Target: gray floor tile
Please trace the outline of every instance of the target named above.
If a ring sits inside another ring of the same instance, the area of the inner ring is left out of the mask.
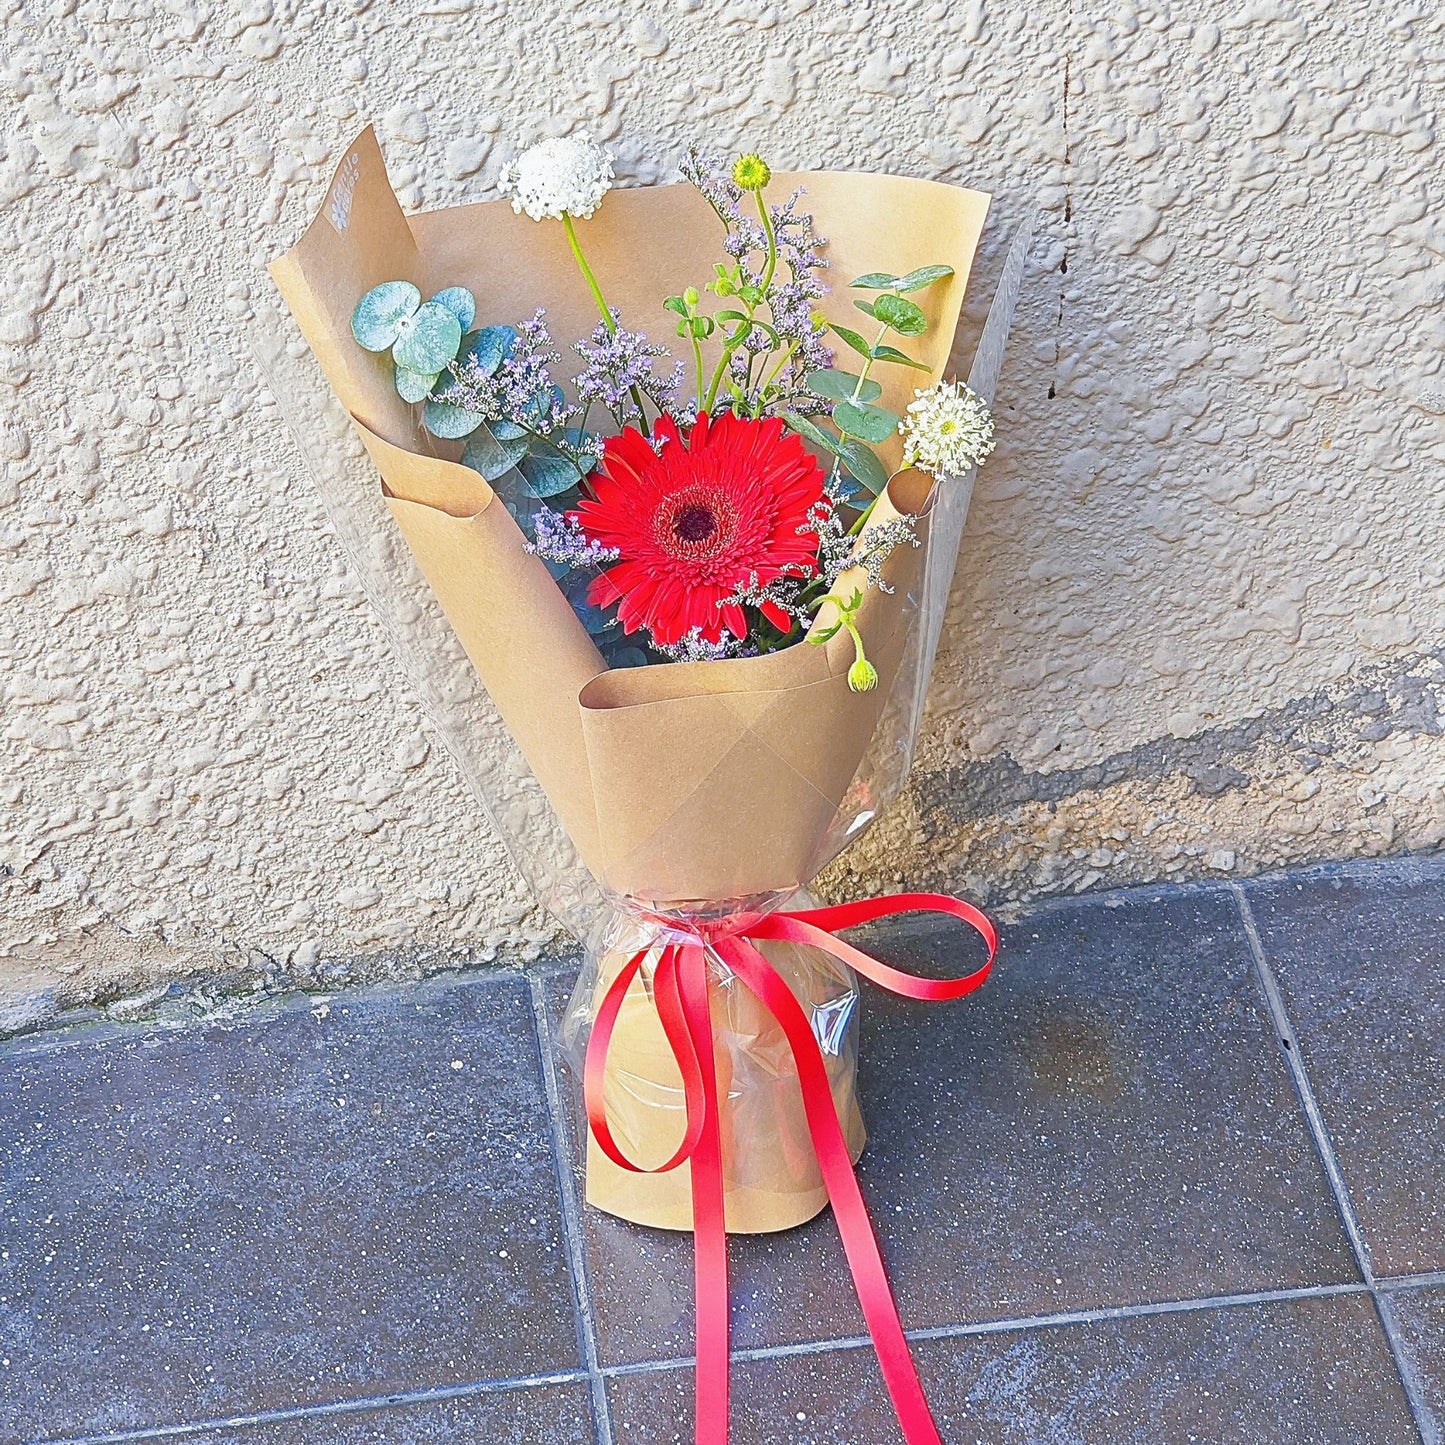
[[[996,975],[981,993],[952,1004],[924,1005],[865,991],[862,1101],[872,1134],[861,1172],[907,1326],[921,1327],[1359,1278],[1261,998],[1232,897],[1225,892],[1168,896],[1152,893],[1052,907],[1006,932]],[[691,1354],[691,1239],[638,1229],[587,1210],[586,1230],[603,1357],[607,1363]],[[741,1348],[859,1333],[863,1326],[829,1215],[787,1235],[733,1241],[735,1342]],[[960,969],[958,933],[945,929],[872,935],[876,953],[902,964]]]
[[[1345,868],[1261,884],[1248,889],[1263,945],[1276,974],[1378,1275],[1445,1270],[1445,859],[1438,857]]]
[[[1402,1390],[1368,1297],[1353,1296],[1154,1316],[930,1342],[917,1347],[920,1370],[943,1437],[951,1445],[1355,1445],[1419,1445]],[[734,1368],[734,1445],[884,1445],[901,1440],[871,1352],[853,1350],[740,1364]],[[692,1373],[674,1370],[616,1377],[609,1385],[614,1432],[631,1445],[690,1441]]]
[[[1445,1440],[1445,1285],[1439,1288],[1402,1290],[1390,1293],[1388,1304],[1408,1367],[1413,1373],[1435,1432],[1434,1440]]]
[[[546,1109],[526,986],[513,978],[376,991],[283,1009],[234,1027],[198,1026],[170,1032],[137,1028],[48,1050],[17,1047],[0,1053],[0,1442],[163,1424],[577,1367],[577,1335]]]
[[[595,1435],[588,1386],[583,1382],[512,1389],[459,1400],[416,1403],[223,1428],[182,1437],[193,1445],[592,1445]],[[175,1437],[150,1437],[155,1445]]]

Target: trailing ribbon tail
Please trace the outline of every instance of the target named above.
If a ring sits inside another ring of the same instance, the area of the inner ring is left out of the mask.
[[[735,933],[664,944],[653,980],[653,999],[683,1080],[688,1117],[682,1144],[668,1160],[650,1171],[625,1158],[607,1124],[604,1091],[606,1055],[620,1007],[650,950],[642,950],[627,962],[604,994],[587,1048],[583,1083],[589,1124],[600,1148],[614,1163],[634,1172],[664,1172],[690,1162],[694,1220],[697,1341],[696,1445],[726,1445],[728,1433],[729,1319],[720,1117],[707,980],[707,950],[710,946],[778,1021],[793,1052],[812,1140],[883,1375],[907,1445],[943,1445],[912,1359],[876,1237],[859,1186],[836,1109],[822,1053],[802,1005],[755,944],[763,939],[785,940],[822,949],[889,992],[929,1002],[958,998],[981,986],[991,970],[997,950],[997,932],[984,914],[962,900],[940,894],[905,894],[831,907],[778,913],[749,921]],[[942,980],[925,979],[893,969],[834,936],[828,929],[853,927],[885,916],[932,910],[961,919],[980,934],[989,948],[986,963],[966,976]]]

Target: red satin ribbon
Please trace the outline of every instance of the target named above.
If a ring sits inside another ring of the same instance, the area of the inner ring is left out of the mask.
[[[943,1445],[913,1361],[837,1112],[823,1056],[803,1007],[754,943],[763,940],[789,941],[822,949],[889,992],[929,1002],[958,998],[978,988],[990,974],[998,937],[986,915],[962,900],[940,894],[904,894],[832,907],[776,913],[734,924],[734,931],[687,929],[668,919],[655,920],[680,937],[662,945],[653,980],[653,1001],[681,1074],[686,1104],[686,1128],[680,1147],[662,1164],[648,1170],[626,1158],[609,1129],[604,1096],[606,1057],[620,1008],[651,949],[633,955],[606,991],[589,1040],[583,1072],[587,1118],[599,1147],[616,1165],[636,1173],[666,1172],[688,1162],[691,1174],[695,1246],[697,1445],[725,1445],[728,1439],[729,1309],[720,1119],[709,999],[707,949],[715,951],[773,1015],[786,1036],[796,1064],[809,1129],[861,1305],[906,1445]],[[925,979],[892,969],[830,933],[898,913],[940,911],[971,925],[988,945],[988,960],[967,976],[943,980]]]

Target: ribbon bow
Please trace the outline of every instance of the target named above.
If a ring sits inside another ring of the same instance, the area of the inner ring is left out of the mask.
[[[711,948],[779,1022],[795,1059],[809,1130],[870,1335],[907,1445],[943,1445],[911,1356],[875,1234],[861,1194],[835,1104],[821,1049],[801,1004],[755,944],[766,939],[805,944],[830,954],[891,993],[926,1001],[952,1000],[973,991],[985,981],[996,957],[997,933],[989,918],[964,901],[941,894],[902,894],[837,906],[757,916],[719,928],[666,925],[681,937],[663,944],[653,978],[652,997],[683,1082],[687,1118],[683,1140],[670,1158],[649,1170],[627,1159],[610,1132],[604,1098],[606,1055],[623,1000],[653,947],[635,953],[608,987],[596,1017],[584,1060],[584,1092],[588,1121],[599,1148],[617,1165],[634,1173],[661,1173],[690,1164],[695,1246],[696,1349],[696,1440],[699,1445],[727,1445],[729,1411],[729,1304],[719,1104],[708,993],[707,954]],[[891,968],[831,933],[891,915],[923,911],[943,912],[972,926],[988,945],[987,961],[967,976],[943,980],[925,979]]]

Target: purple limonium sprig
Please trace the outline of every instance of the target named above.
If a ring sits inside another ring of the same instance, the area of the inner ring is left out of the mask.
[[[611,309],[613,327],[599,322],[588,339],[576,343],[575,350],[585,363],[575,382],[577,395],[585,407],[598,402],[611,413],[620,426],[633,425],[646,428],[646,419],[639,410],[638,396],[651,403],[659,412],[680,419],[677,398],[683,375],[683,363],[678,360],[670,376],[659,375],[653,361],[670,355],[666,348],[648,342],[645,333],[629,331],[620,325],[617,310]]]
[[[501,361],[490,373],[469,359],[453,364],[450,384],[433,392],[438,399],[461,407],[490,423],[504,420],[545,436],[566,426],[580,411],[560,400],[554,388],[551,367],[562,359],[552,341],[543,308],[539,308],[532,317],[516,323],[516,337]]]
[[[793,411],[808,415],[827,411],[827,403],[806,388],[807,375],[833,365],[834,351],[825,343],[826,327],[817,320],[813,305],[829,291],[821,275],[829,264],[824,252],[827,241],[816,233],[813,217],[798,207],[804,190],[797,187],[783,204],[768,207],[776,256],[781,265],[775,269],[763,299],[778,340],[775,346],[761,329],[752,331],[728,363],[729,380],[767,415]],[[745,192],[721,157],[692,148],[681,168],[683,178],[700,191],[726,228],[724,250],[738,266],[741,281],[760,287],[768,270],[768,236],[759,218],[744,211]],[[757,364],[764,350],[782,350],[787,358],[778,369],[771,361]]]
[[[547,561],[573,568],[597,567],[617,561],[620,555],[618,549],[606,547],[595,539],[588,538],[575,516],[555,511],[542,504],[532,515],[533,540],[525,544],[525,550]]]

